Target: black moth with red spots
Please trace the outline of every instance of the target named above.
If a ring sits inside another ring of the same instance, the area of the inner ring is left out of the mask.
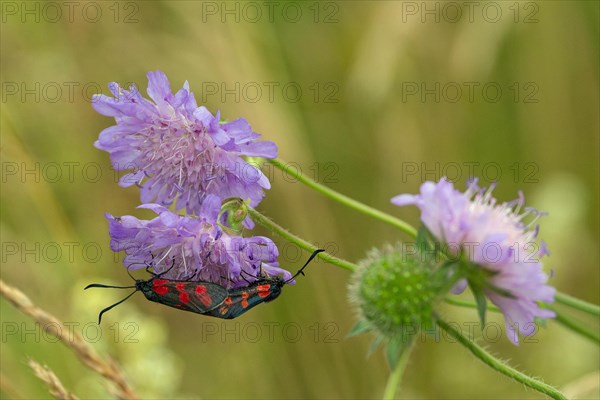
[[[223,302],[227,296],[227,290],[221,286],[217,284],[206,282],[196,282],[161,279],[152,278],[150,281],[136,281],[136,289],[142,292],[148,300],[163,304],[186,311],[202,314],[213,309]]]
[[[135,285],[123,287],[117,286],[109,286],[101,284],[91,284],[85,287],[85,289],[96,287],[105,288],[136,288],[132,293],[120,301],[106,308],[99,313],[99,325],[103,314],[126,300],[138,291],[142,292],[148,300],[159,303],[182,310],[202,314],[210,311],[221,304],[227,298],[228,294],[227,289],[217,284],[206,282],[183,281],[163,279],[158,274],[147,280],[135,280]]]
[[[303,271],[316,255],[325,250],[319,249],[314,251],[304,265],[293,277],[288,280],[284,280],[278,276],[273,278],[265,277],[256,281],[245,287],[230,289],[228,295],[220,305],[202,314],[224,319],[232,319],[238,317],[257,305],[263,303],[269,302],[277,298],[281,293],[283,286],[299,275],[304,275]]]
[[[303,270],[317,254],[325,250],[319,249],[312,253],[308,260],[300,270],[289,280],[284,280],[279,277],[263,277],[245,287],[227,289],[217,284],[208,282],[172,280],[161,278],[167,271],[159,275],[155,275],[147,280],[135,280],[135,286],[112,286],[101,284],[90,284],[83,289],[91,288],[136,288],[133,292],[118,302],[102,310],[99,315],[99,325],[103,314],[125,301],[140,290],[148,300],[182,310],[224,319],[234,319],[259,304],[272,301],[278,297],[281,293],[283,286],[299,275],[304,275]]]

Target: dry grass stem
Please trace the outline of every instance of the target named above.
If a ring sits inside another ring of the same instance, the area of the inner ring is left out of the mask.
[[[78,397],[71,393],[66,390],[59,379],[49,367],[41,365],[35,361],[30,359],[28,362],[28,364],[38,378],[39,378],[45,383],[48,388],[50,393],[53,397],[57,399],[68,400],[78,400]]]
[[[7,284],[0,280],[0,293],[19,310],[32,318],[40,324],[45,329],[47,333],[55,337],[68,347],[73,350],[82,363],[114,384],[113,394],[121,399],[137,399],[139,398],[126,379],[118,364],[110,358],[106,359],[102,358],[76,331],[71,335],[64,335],[61,333],[64,326],[57,318],[38,307],[23,293],[18,289]]]

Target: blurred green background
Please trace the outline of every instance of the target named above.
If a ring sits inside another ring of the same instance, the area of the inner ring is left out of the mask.
[[[168,73],[174,92],[188,79],[199,103],[229,119],[245,117],[264,138],[278,143],[281,157],[332,188],[418,225],[417,209],[393,207],[388,201],[394,194],[416,192],[421,182],[449,174],[461,188],[472,169],[484,185],[497,180],[496,196],[502,201],[512,200],[523,189],[529,205],[550,212],[542,221],[541,236],[552,250],[545,267],[553,271],[552,284],[564,292],[599,304],[599,39],[599,2],[582,1],[468,3],[414,2],[277,2],[268,6],[261,2],[72,2],[72,9],[61,3],[3,1],[1,30],[2,280],[21,288],[34,302],[70,324],[103,354],[111,354],[122,364],[136,390],[146,398],[379,398],[389,373],[381,350],[368,357],[369,337],[344,338],[356,319],[345,292],[350,273],[318,261],[294,287],[286,287],[281,298],[228,323],[151,304],[140,293],[107,315],[99,331],[95,324],[98,310],[120,299],[124,292],[113,290],[81,291],[88,282],[127,285],[131,283],[118,259],[110,252],[104,212],[149,216],[133,208],[139,204],[138,188],[119,189],[107,155],[92,146],[99,133],[114,122],[92,111],[90,94],[107,91],[107,82],[135,83],[145,95],[147,71],[159,69]],[[336,204],[274,170],[267,170],[273,185],[259,209],[292,231],[355,262],[372,247],[408,238],[392,228]],[[81,366],[74,355],[4,300],[0,301],[2,320],[0,392],[4,398],[47,398],[47,390],[26,365],[28,357],[50,366],[71,391],[83,398],[109,396],[101,378]],[[458,344],[428,338],[413,353],[399,396],[405,398],[542,398],[538,394],[492,372]],[[523,371],[566,390],[572,397],[598,397],[598,346],[551,321],[530,342],[514,347],[505,338],[485,340],[477,328],[475,333],[487,348]],[[293,271],[308,257],[276,238],[281,247],[281,263]],[[442,305],[445,318],[462,324],[477,321],[473,311]],[[489,320],[503,326],[497,315]]]

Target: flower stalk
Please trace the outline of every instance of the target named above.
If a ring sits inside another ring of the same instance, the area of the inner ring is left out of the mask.
[[[481,347],[466,337],[459,331],[454,328],[442,319],[436,318],[437,325],[469,350],[473,355],[492,368],[502,374],[526,386],[557,400],[566,400],[565,396],[555,388],[545,383],[539,381],[516,370],[497,359]]]
[[[554,307],[549,307],[554,311],[556,315],[555,320],[566,328],[587,338],[594,342],[598,345],[600,345],[600,335],[597,330],[591,329],[583,325],[577,321],[566,315],[561,311],[558,310]]]
[[[386,384],[383,396],[383,400],[393,400],[398,389],[404,372],[408,363],[409,357],[415,344],[411,344],[404,349],[402,354],[397,362],[397,364],[391,373]]]
[[[587,338],[600,345],[600,336],[597,332],[582,325],[577,321],[567,316],[561,311],[554,307],[548,306],[556,315],[555,320],[566,328]],[[473,308],[477,308],[477,304],[470,302],[449,297],[445,299],[446,303],[462,307]],[[488,305],[487,310],[495,312],[501,312],[499,308],[492,305]]]
[[[417,230],[407,223],[391,215],[371,207],[349,197],[323,185],[318,183],[305,175],[292,168],[287,168],[287,163],[280,158],[275,158],[271,159],[263,159],[282,171],[294,177],[307,186],[343,205],[395,227],[409,235],[416,238],[417,234]],[[555,295],[556,302],[560,303],[595,316],[600,316],[600,307],[560,292],[556,290]]]
[[[600,307],[589,303],[583,300],[579,299],[573,297],[563,293],[557,292],[555,296],[555,300],[559,303],[584,312],[597,317],[600,317]]]
[[[417,230],[409,224],[393,216],[365,204],[329,188],[317,182],[298,171],[288,167],[287,163],[279,158],[265,159],[265,161],[270,163],[277,168],[318,192],[346,206],[373,218],[387,223],[399,229],[412,237],[417,237]]]
[[[297,245],[299,247],[310,252],[314,252],[318,248],[309,242],[290,232],[256,210],[248,205],[248,211],[253,220],[272,232],[286,240]],[[344,269],[351,271],[354,271],[359,267],[355,264],[334,256],[325,251],[318,254],[318,257],[322,258],[325,261]]]

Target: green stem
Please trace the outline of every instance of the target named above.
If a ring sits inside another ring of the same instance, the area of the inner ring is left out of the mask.
[[[556,302],[576,309],[585,312],[594,316],[600,316],[600,307],[587,302],[557,291],[555,294],[555,298]]]
[[[253,208],[248,205],[247,209],[253,220],[272,232],[278,235],[284,239],[299,246],[299,247],[313,253],[318,248],[307,241],[293,234]],[[339,258],[332,255],[327,252],[322,252],[317,255],[325,261],[350,271],[355,271],[358,267],[357,265],[348,261]]]
[[[593,341],[597,344],[600,344],[600,336],[597,331],[594,331],[586,327],[581,325],[581,323],[565,315],[553,307],[548,307],[553,310],[556,314],[555,320],[562,325],[567,328]]]
[[[436,323],[442,329],[468,349],[469,351],[483,362],[495,370],[529,387],[554,399],[566,400],[566,397],[555,388],[528,376],[510,367],[499,360],[482,348],[463,335],[463,334],[441,319],[437,318]]]
[[[412,344],[406,348],[398,361],[395,369],[391,373],[388,379],[384,392],[383,396],[383,400],[393,400],[398,389],[403,373],[406,368],[408,362],[409,356],[415,344]]]
[[[554,319],[563,326],[593,341],[597,344],[600,344],[600,335],[596,332],[584,326],[579,322],[565,315],[554,307],[546,306],[555,312],[556,316]],[[472,308],[478,308],[475,303],[458,299],[446,298],[445,301],[446,303],[458,306]],[[487,309],[494,312],[502,312],[496,306],[488,305]]]
[[[472,308],[477,309],[477,304],[476,304],[472,302],[458,299],[450,298],[445,298],[444,300],[446,303],[458,306]],[[487,305],[487,309],[491,311],[498,312],[501,310],[497,307],[492,305]]]
[[[417,230],[407,223],[393,216],[376,209],[335,191],[309,178],[294,168],[288,168],[288,164],[279,158],[273,159],[264,159],[288,175],[292,176],[309,187],[326,196],[334,200],[355,210],[379,220],[387,223],[401,230],[412,237],[417,237]]]
[[[405,222],[395,217],[364,204],[347,196],[337,192],[319,183],[304,175],[295,168],[288,168],[288,164],[279,158],[265,160],[284,172],[318,192],[338,202],[364,214],[389,224],[416,238],[417,234],[417,230],[413,227]],[[557,302],[595,316],[600,316],[600,307],[562,293],[557,291],[555,297]],[[311,251],[315,247],[291,234],[284,229],[267,219],[268,228],[279,234],[286,239],[296,243],[301,247]],[[596,340],[597,336],[563,315],[557,313],[557,321],[569,328],[589,338]],[[336,258],[327,254],[322,253],[319,255],[327,261],[349,270],[354,270],[356,265]],[[272,229],[273,225],[277,228],[278,232]]]

